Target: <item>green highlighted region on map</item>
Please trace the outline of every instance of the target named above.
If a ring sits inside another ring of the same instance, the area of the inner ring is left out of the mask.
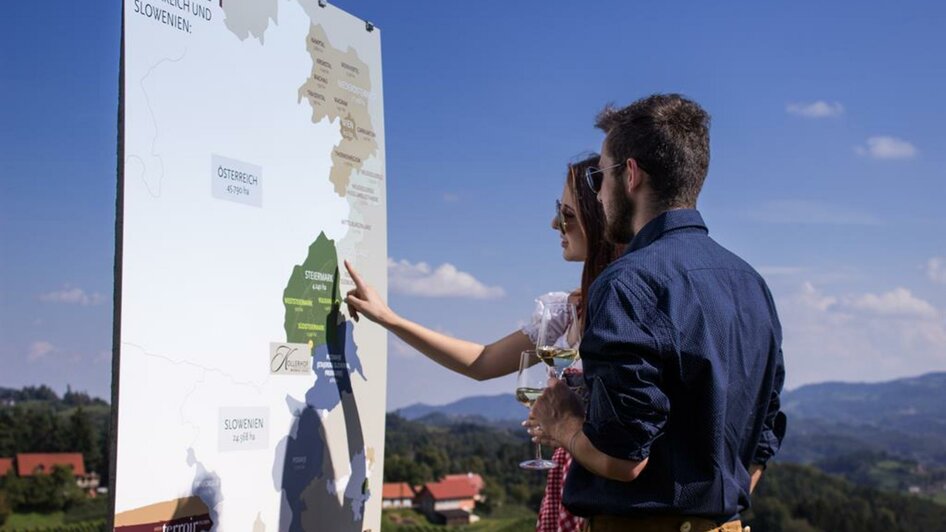
[[[324,344],[328,341],[327,330],[334,334],[336,315],[332,307],[340,304],[339,279],[337,253],[334,241],[328,239],[323,232],[308,248],[308,253],[303,263],[295,266],[283,294],[283,303],[285,307],[285,321],[286,341],[294,343],[309,343],[313,346]]]

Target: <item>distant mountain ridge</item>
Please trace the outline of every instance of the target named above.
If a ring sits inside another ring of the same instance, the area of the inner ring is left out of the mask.
[[[878,383],[848,383],[832,382],[808,385],[782,395],[782,406],[788,417],[788,432],[778,459],[784,461],[811,463],[833,459],[840,456],[866,452],[886,453],[896,457],[938,467],[946,467],[946,373],[938,372]]]
[[[931,435],[946,438],[946,372],[937,372],[914,377],[876,383],[853,383],[829,382],[804,386],[783,395],[782,406],[785,413],[802,418],[850,424],[872,425],[882,429],[904,431],[909,433]]]
[[[899,420],[917,417],[932,417],[936,422],[920,429],[946,435],[946,413],[943,408],[946,401],[946,372],[937,372],[919,376],[875,383],[860,383],[828,382],[808,385],[782,393],[782,408],[788,414],[811,419],[843,422],[909,424]],[[493,421],[522,418],[522,407],[516,402],[513,394],[468,397],[443,405],[430,405],[419,403],[397,410],[405,419],[416,419],[432,413],[440,413],[449,416],[480,416]]]
[[[408,420],[417,420],[433,414],[438,414],[457,421],[481,419],[490,422],[499,422],[526,419],[526,409],[516,401],[513,393],[487,396],[473,396],[461,399],[445,405],[430,405],[419,403],[393,411]]]
[[[782,393],[782,406],[788,417],[788,434],[778,457],[779,461],[813,463],[854,452],[882,452],[923,464],[946,467],[946,372],[935,372],[913,377],[875,383],[854,383],[830,382],[808,385]],[[469,397],[444,405],[415,404],[397,411],[404,418],[441,426],[454,423],[490,424],[499,427],[508,427],[523,420],[525,412],[511,394]]]

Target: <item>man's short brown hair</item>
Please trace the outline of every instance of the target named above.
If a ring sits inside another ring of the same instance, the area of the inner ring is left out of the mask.
[[[607,134],[605,144],[611,158],[617,163],[633,158],[650,177],[651,186],[662,209],[683,208],[694,208],[707,173],[709,161],[709,115],[696,103],[678,94],[655,94],[639,100],[626,107],[618,109],[609,104],[597,117],[596,126]]]

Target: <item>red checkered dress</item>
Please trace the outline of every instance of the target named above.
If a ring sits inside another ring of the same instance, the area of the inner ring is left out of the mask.
[[[536,528],[537,532],[580,532],[583,528],[585,522],[583,518],[570,514],[562,504],[562,493],[566,476],[572,462],[572,456],[563,448],[557,448],[551,458],[559,466],[548,471],[546,488],[540,509]]]

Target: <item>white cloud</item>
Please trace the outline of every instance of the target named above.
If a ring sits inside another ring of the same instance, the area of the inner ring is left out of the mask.
[[[910,291],[904,288],[897,288],[889,292],[880,295],[868,294],[857,296],[848,302],[849,308],[882,316],[892,316],[911,317],[925,319],[935,319],[938,315],[936,308],[929,303],[912,295]]]
[[[804,384],[831,380],[854,381],[880,381],[946,369],[946,320],[936,308],[901,288],[878,294],[865,293],[843,294],[831,293],[809,281],[800,284],[776,286],[775,297],[783,328],[783,342],[789,386],[794,387]]]
[[[844,111],[843,105],[838,102],[830,103],[819,99],[818,101],[805,103],[804,102],[790,103],[786,106],[786,111],[791,114],[808,118],[823,118],[840,116]]]
[[[747,216],[757,221],[776,224],[806,224],[829,225],[854,225],[877,226],[882,225],[882,221],[872,214],[840,205],[804,200],[782,200],[767,202],[749,211]]]
[[[105,299],[103,295],[98,293],[87,293],[80,288],[71,288],[67,287],[60,290],[42,294],[38,297],[42,301],[69,304],[76,304],[84,306],[96,305],[102,303]]]
[[[926,272],[929,279],[934,283],[946,285],[946,258],[936,257],[929,259],[926,266]]]
[[[855,146],[855,152],[860,155],[867,156],[876,159],[890,160],[897,159],[912,159],[917,155],[918,151],[914,145],[905,140],[889,136],[874,136],[867,139],[866,146]]]
[[[838,299],[834,297],[826,296],[816,289],[812,283],[807,281],[802,285],[802,289],[798,296],[798,301],[805,306],[823,312],[825,312],[838,303]]]
[[[502,287],[485,285],[470,274],[459,270],[451,264],[445,263],[435,269],[431,268],[427,263],[421,262],[413,264],[405,260],[398,261],[388,258],[388,265],[389,282],[391,290],[396,293],[421,297],[440,298],[452,297],[476,299],[496,299],[504,297],[505,292]]]
[[[28,351],[27,358],[31,362],[40,360],[45,358],[50,354],[54,353],[59,350],[51,343],[47,341],[35,341],[30,346]]]

